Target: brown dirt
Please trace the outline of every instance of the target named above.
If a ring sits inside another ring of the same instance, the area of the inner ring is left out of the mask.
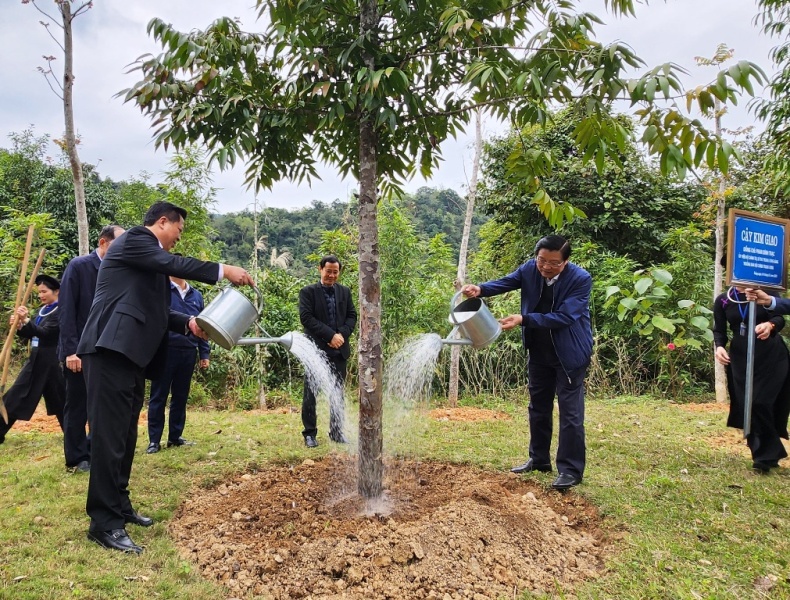
[[[429,417],[436,420],[447,421],[476,422],[477,421],[511,420],[511,416],[504,412],[470,407],[457,407],[453,408],[442,408],[429,411]]]
[[[602,573],[606,546],[597,512],[573,492],[565,494],[548,491],[534,482],[509,474],[487,472],[469,467],[427,462],[400,461],[386,463],[385,497],[374,505],[364,503],[354,489],[355,463],[352,457],[336,454],[320,460],[240,475],[212,490],[196,490],[180,508],[169,528],[184,557],[197,563],[203,576],[226,584],[230,594],[252,592],[277,599],[298,598],[354,599],[381,598],[487,599],[514,596],[525,590],[544,592],[572,586]]]

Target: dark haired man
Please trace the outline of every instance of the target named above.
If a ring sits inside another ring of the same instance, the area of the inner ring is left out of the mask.
[[[169,330],[206,338],[193,317],[170,310],[170,275],[213,284],[224,278],[237,285],[253,285],[250,275],[242,268],[173,255],[169,252],[180,238],[187,214],[185,210],[168,202],[157,202],[151,206],[145,216],[144,225],[134,227],[118,237],[108,250],[99,269],[94,300],[77,349],[84,371],[88,397],[88,412],[91,431],[91,464],[86,510],[91,518],[88,538],[105,547],[125,552],[139,553],[143,550],[131,540],[124,527],[129,523],[150,527],[154,522],[133,510],[128,488],[137,438],[137,424],[143,401],[145,379],[158,377],[165,360]]]
[[[357,315],[353,302],[350,289],[337,283],[342,267],[337,257],[330,255],[322,257],[319,266],[320,282],[301,288],[299,295],[299,314],[305,333],[326,356],[341,385],[345,381],[347,362],[350,352],[349,339],[356,325]],[[318,445],[316,438],[317,432],[316,398],[305,376],[302,407],[303,435],[306,446],[312,448]],[[342,415],[338,413],[330,403],[330,420],[329,435],[332,440],[339,443],[347,443],[343,432]]]
[[[553,404],[556,393],[559,409],[559,439],[556,457],[558,476],[551,485],[554,489],[565,490],[582,482],[586,461],[584,418],[584,381],[592,353],[593,342],[588,305],[593,281],[588,272],[569,261],[571,247],[566,239],[558,235],[550,235],[540,239],[535,248],[535,256],[512,273],[500,279],[479,285],[466,285],[461,289],[468,297],[493,296],[517,289],[521,289],[521,314],[507,316],[499,321],[505,330],[521,325],[523,346],[529,352],[528,371],[530,440],[528,461],[510,470],[515,473],[535,471],[551,472],[550,449],[553,425]]]
[[[62,279],[59,299],[60,333],[58,348],[58,359],[64,366],[66,389],[64,412],[64,447],[66,468],[74,468],[76,472],[87,472],[90,468],[90,438],[86,435],[87,413],[87,394],[82,371],[81,359],[76,354],[77,346],[93,301],[100,264],[109,247],[116,238],[124,232],[123,228],[115,224],[105,226],[100,233],[97,247],[91,254],[76,257],[68,263]]]

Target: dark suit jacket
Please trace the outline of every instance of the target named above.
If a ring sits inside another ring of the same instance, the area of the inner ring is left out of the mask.
[[[62,362],[69,356],[75,354],[83,330],[94,298],[98,271],[101,264],[101,260],[95,250],[89,254],[74,258],[68,264],[61,281],[58,312],[60,321],[60,336],[58,348],[58,358]]]
[[[138,366],[147,369],[145,377],[152,378],[158,376],[165,362],[168,329],[183,333],[190,316],[170,310],[170,275],[215,284],[219,278],[219,264],[173,255],[163,249],[154,234],[147,227],[137,226],[118,237],[110,247],[101,264],[98,274],[94,300],[76,352],[81,356],[105,349],[121,353]]]
[[[305,330],[305,334],[315,342],[318,347],[328,353],[332,350],[328,345],[335,333],[341,333],[346,340],[339,350],[340,354],[344,359],[348,359],[350,352],[349,340],[357,322],[357,314],[352,299],[350,289],[339,284],[334,284],[335,294],[337,331],[326,325],[329,320],[326,301],[321,282],[301,288],[299,296],[299,308],[300,320]]]

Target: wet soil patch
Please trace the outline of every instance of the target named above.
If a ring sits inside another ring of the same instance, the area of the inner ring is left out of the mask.
[[[336,453],[317,461],[309,460],[294,466],[275,466],[258,472],[242,474],[212,490],[196,489],[182,505],[170,525],[170,532],[184,557],[196,563],[203,576],[228,586],[230,596],[252,593],[273,598],[397,598],[484,599],[516,596],[527,589],[533,592],[569,591],[580,582],[600,576],[609,547],[597,511],[572,491],[563,495],[511,474],[489,472],[467,466],[431,462],[387,461],[384,498],[368,504],[357,495],[355,458]]]

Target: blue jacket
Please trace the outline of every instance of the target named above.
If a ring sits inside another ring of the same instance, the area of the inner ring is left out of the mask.
[[[193,287],[190,286],[184,298],[182,298],[177,286],[171,280],[170,284],[171,294],[171,310],[192,316],[197,316],[204,308],[204,301],[201,293]],[[170,348],[177,349],[190,349],[199,348],[199,359],[208,359],[210,352],[209,342],[196,338],[192,335],[185,336],[180,333],[170,331],[168,342]]]
[[[493,296],[517,289],[521,289],[522,337],[525,349],[530,350],[530,329],[545,328],[549,329],[556,353],[565,372],[568,373],[587,366],[591,360],[593,344],[589,310],[589,303],[592,286],[592,278],[587,271],[571,263],[567,263],[554,285],[554,301],[551,313],[543,314],[534,312],[540,298],[544,279],[538,270],[534,259],[530,259],[516,270],[503,278],[485,283],[480,285],[482,297]],[[532,351],[540,351],[536,348]]]

